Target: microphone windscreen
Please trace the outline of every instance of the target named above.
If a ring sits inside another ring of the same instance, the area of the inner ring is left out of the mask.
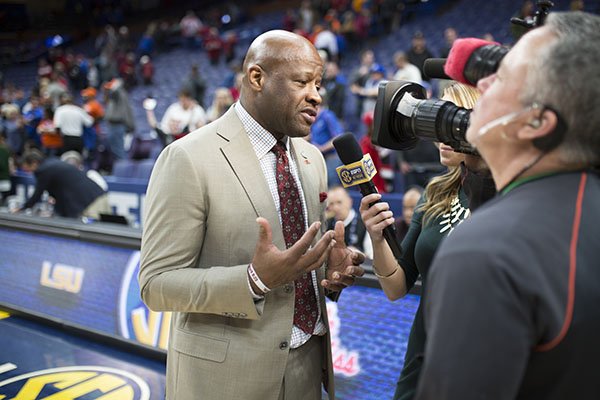
[[[356,140],[353,133],[349,132],[349,133],[344,134],[337,137],[333,140],[333,145],[339,157],[343,164],[347,165],[361,160],[363,157],[362,149]]]
[[[479,48],[483,46],[497,43],[475,38],[465,38],[461,39],[456,39],[450,51],[444,67],[444,71],[450,78],[455,80],[464,84],[470,84],[464,75],[465,66],[473,53]]]
[[[432,79],[452,79],[445,73],[444,69],[447,59],[445,58],[429,58],[424,61],[423,71],[425,76]]]

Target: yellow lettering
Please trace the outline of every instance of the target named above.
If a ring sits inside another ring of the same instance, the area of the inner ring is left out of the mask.
[[[162,320],[160,336],[160,340],[158,346],[158,347],[162,349],[167,349],[170,329],[171,314],[170,312],[166,312],[162,314]]]
[[[43,400],[75,400],[83,396],[91,393],[97,390],[103,393],[106,393],[126,384],[126,381],[113,375],[103,374],[79,384],[72,386],[67,389],[44,398]]]
[[[132,322],[135,338],[141,343],[152,346],[156,346],[158,341],[158,336],[160,328],[161,317],[160,313],[149,310],[147,320],[146,317],[145,309],[141,307],[132,311]]]
[[[120,388],[112,392],[101,397],[97,398],[97,400],[133,400],[135,395],[132,387],[128,385]]]
[[[74,385],[97,375],[97,372],[68,372],[66,373],[62,373],[43,375],[31,378],[23,386],[17,395],[11,400],[27,400],[36,399],[43,389],[46,384],[54,384],[55,387],[61,389]]]
[[[53,270],[51,262],[43,261],[42,270],[40,280],[40,284],[47,287],[63,290],[73,293],[78,293],[81,289],[83,279],[85,271],[83,269],[61,264],[56,264]]]

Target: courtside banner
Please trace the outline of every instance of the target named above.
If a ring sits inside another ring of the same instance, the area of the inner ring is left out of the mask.
[[[40,233],[0,227],[0,281],[3,287],[0,291],[0,305],[44,315],[64,323],[135,341],[165,351],[169,334],[170,313],[151,312],[140,299],[137,277],[140,257],[139,249],[121,247]],[[336,375],[336,389],[340,399],[370,399],[391,398],[402,366],[406,343],[419,298],[415,295],[409,295],[400,301],[390,303],[380,289],[360,286],[345,289],[337,303],[327,301],[327,307],[330,323],[334,368]]]

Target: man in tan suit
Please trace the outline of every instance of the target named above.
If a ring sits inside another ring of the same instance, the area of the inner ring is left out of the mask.
[[[222,117],[166,147],[155,165],[147,193],[139,280],[142,298],[151,310],[174,312],[169,341],[167,369],[167,398],[179,400],[241,399],[250,400],[321,400],[322,382],[330,399],[334,398],[330,341],[324,294],[336,294],[364,272],[360,265],[364,256],[345,247],[343,224],[336,225],[335,232],[322,232],[325,204],[323,194],[328,190],[325,163],[320,151],[303,139],[309,134],[321,100],[318,92],[323,71],[322,61],[313,45],[303,37],[284,31],[272,31],[261,35],[251,44],[244,62],[244,76],[240,100]]]

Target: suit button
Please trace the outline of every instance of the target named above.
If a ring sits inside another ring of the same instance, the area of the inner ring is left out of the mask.
[[[290,284],[286,284],[284,287],[285,294],[286,293],[291,293],[293,289],[292,285]]]
[[[279,348],[280,350],[284,350],[288,347],[288,343],[286,341],[279,343]]]

